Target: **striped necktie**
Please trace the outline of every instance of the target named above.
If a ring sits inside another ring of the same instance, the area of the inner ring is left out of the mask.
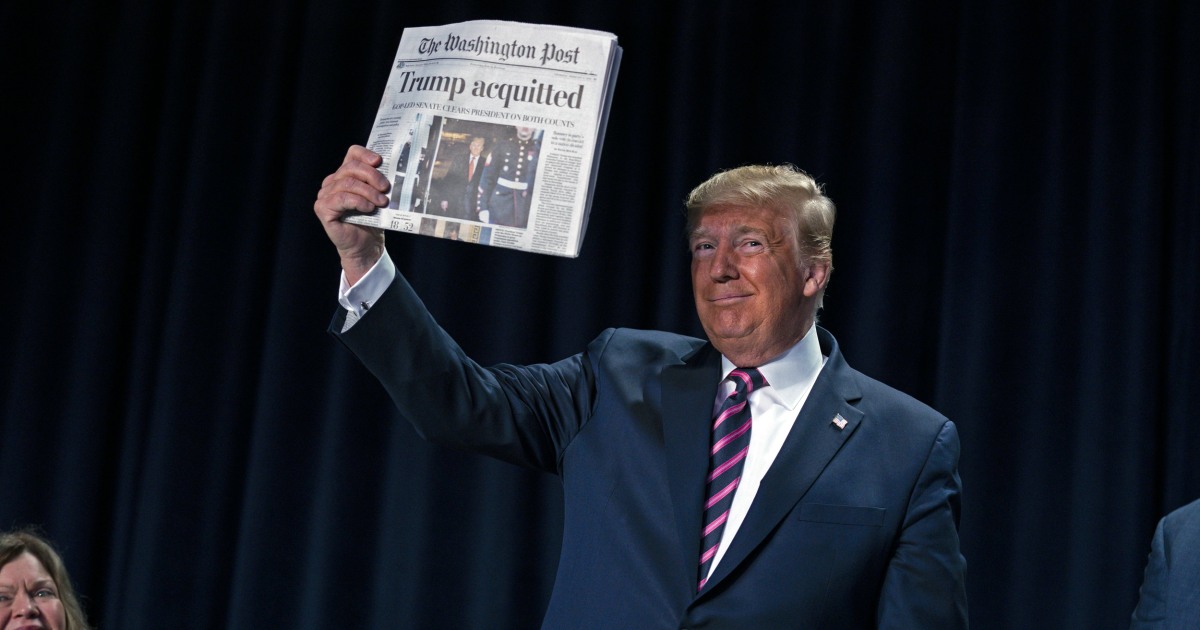
[[[735,389],[723,402],[713,421],[709,474],[707,479],[698,585],[697,590],[702,589],[706,582],[723,533],[735,492],[740,482],[744,462],[750,442],[751,411],[747,396],[754,390],[768,384],[757,368],[739,368],[732,371],[727,378],[735,384]]]

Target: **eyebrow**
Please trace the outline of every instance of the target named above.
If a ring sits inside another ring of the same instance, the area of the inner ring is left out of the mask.
[[[769,232],[764,229],[743,224],[734,228],[733,233],[739,236],[751,234],[766,236]],[[689,235],[689,239],[708,236],[712,234],[712,230],[707,228],[698,226],[697,228],[693,229]]]
[[[34,581],[30,584],[31,588],[39,588],[48,586],[52,588],[58,588],[52,578],[46,577],[48,578],[40,578]],[[0,583],[0,592],[15,592],[17,589],[17,584],[13,583]]]

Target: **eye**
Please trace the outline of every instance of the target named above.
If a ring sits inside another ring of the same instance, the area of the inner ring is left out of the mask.
[[[56,597],[55,591],[49,588],[43,588],[37,589],[34,593],[34,597],[41,598],[51,598]]]
[[[694,255],[699,256],[716,249],[711,242],[700,241],[692,245],[692,250]]]

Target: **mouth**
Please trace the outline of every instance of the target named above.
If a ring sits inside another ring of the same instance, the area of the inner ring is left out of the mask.
[[[752,296],[748,294],[730,294],[728,295],[722,295],[711,297],[707,300],[712,304],[718,306],[722,306],[737,303],[748,299]]]

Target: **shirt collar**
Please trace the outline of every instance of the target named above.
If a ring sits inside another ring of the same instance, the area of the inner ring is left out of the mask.
[[[758,367],[770,386],[762,389],[763,395],[791,409],[795,409],[806,395],[827,359],[822,353],[814,324],[801,340],[783,354]],[[728,378],[729,373],[737,367],[722,354],[722,379]]]

